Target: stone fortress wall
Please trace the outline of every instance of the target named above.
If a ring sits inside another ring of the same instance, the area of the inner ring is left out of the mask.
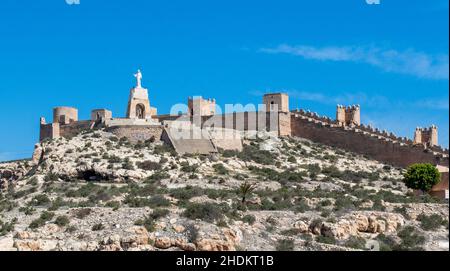
[[[398,137],[392,133],[385,131],[381,131],[365,125],[342,126],[339,122],[326,117],[322,117],[315,113],[300,111],[293,111],[291,117],[291,123],[292,135],[308,139],[314,142],[340,148],[360,154],[365,155],[370,158],[400,167],[406,167],[414,163],[431,163],[435,165],[449,166],[449,151],[439,146],[433,146],[421,143],[416,144],[411,140],[404,137]]]
[[[426,162],[447,167],[449,163],[449,150],[438,146],[437,127],[433,125],[429,128],[417,128],[414,134],[414,140],[402,137],[361,124],[361,109],[359,105],[346,106],[338,105],[336,109],[336,120],[303,110],[289,111],[289,96],[284,93],[270,93],[263,96],[262,103],[266,109],[254,112],[237,112],[226,114],[215,114],[216,99],[204,99],[200,97],[188,98],[188,113],[177,115],[156,115],[157,109],[150,107],[147,89],[143,88],[141,84],[142,75],[139,70],[135,76],[138,82],[136,86],[131,89],[126,118],[112,118],[112,112],[106,109],[96,109],[91,112],[91,119],[78,121],[78,109],[70,107],[55,107],[53,113],[53,122],[47,124],[43,117],[40,122],[40,141],[48,138],[71,137],[85,130],[102,127],[115,134],[119,137],[126,137],[133,141],[144,141],[151,138],[162,139],[165,130],[177,123],[191,123],[190,128],[186,126],[185,129],[199,129],[224,128],[239,131],[265,131],[277,136],[293,136],[302,137],[315,142],[337,147],[367,156],[371,158],[398,166],[405,167],[413,163]],[[227,146],[226,141],[221,141],[222,145]],[[188,140],[182,144],[189,144]],[[165,138],[171,138],[170,134]]]

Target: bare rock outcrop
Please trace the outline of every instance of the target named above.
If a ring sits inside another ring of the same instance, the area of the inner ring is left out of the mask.
[[[335,223],[325,222],[312,226],[311,231],[315,234],[319,234],[332,237],[339,239],[346,239],[352,236],[356,236],[360,233],[393,233],[400,227],[404,225],[405,221],[402,215],[393,213],[379,212],[355,212],[345,216]]]

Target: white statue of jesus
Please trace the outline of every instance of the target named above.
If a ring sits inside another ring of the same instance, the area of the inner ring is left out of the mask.
[[[140,68],[135,75],[134,73],[135,78],[136,76],[137,82],[137,86],[135,87],[140,88],[143,86],[141,86],[142,74],[140,70]]]

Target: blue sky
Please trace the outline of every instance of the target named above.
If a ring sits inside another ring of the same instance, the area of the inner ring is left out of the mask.
[[[381,0],[379,5],[368,5],[365,0],[333,1],[329,0],[309,1],[291,0],[263,1],[213,1],[181,0],[159,1],[80,0],[80,5],[68,5],[65,0],[40,1],[30,0],[2,0],[0,6],[0,124],[0,161],[30,156],[39,135],[39,117],[43,116],[51,122],[52,107],[62,105],[79,107],[81,119],[88,119],[92,108],[110,108],[116,117],[124,117],[130,88],[134,85],[133,73],[139,68],[143,70],[143,85],[150,90],[151,103],[162,113],[168,113],[174,103],[186,103],[187,96],[215,97],[219,104],[232,103],[259,103],[264,92],[287,91],[291,96],[291,108],[305,108],[334,118],[336,104],[360,104],[362,109],[362,121],[410,138],[416,126],[438,125],[441,144],[448,148],[449,129],[448,26],[448,0]]]

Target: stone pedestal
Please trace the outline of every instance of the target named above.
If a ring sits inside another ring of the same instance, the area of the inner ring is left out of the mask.
[[[127,118],[134,119],[151,119],[152,113],[148,96],[148,90],[144,88],[140,87],[136,87],[131,89],[130,94],[127,113]]]

